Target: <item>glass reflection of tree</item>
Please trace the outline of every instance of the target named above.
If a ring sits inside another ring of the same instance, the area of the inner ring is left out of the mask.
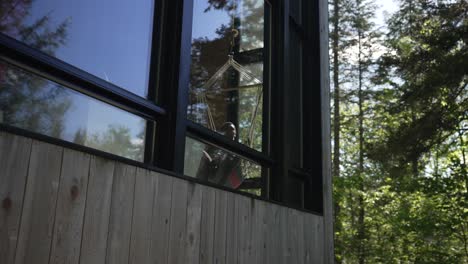
[[[66,115],[71,109],[74,101],[71,93],[59,85],[0,61],[0,122],[57,138],[67,138],[63,134],[67,125]],[[1,0],[0,5],[0,32],[10,36],[36,49],[53,56],[59,47],[66,44],[67,36],[67,29],[71,23],[69,18],[56,26],[52,26],[50,22],[50,14],[43,16],[29,24],[25,21],[28,16],[34,2],[33,0]],[[104,132],[88,135],[86,128],[81,128],[75,131],[72,139],[74,143],[85,145],[115,154],[141,161],[143,160],[144,147],[145,125],[141,126],[143,130],[135,138],[131,135],[129,127],[113,124]]]
[[[27,16],[30,8],[31,8],[32,0],[2,0],[0,3],[0,31],[5,34],[12,35],[16,34],[21,30],[22,26],[23,19]]]
[[[240,37],[235,40],[234,57],[252,50],[258,49],[257,53],[263,53],[264,13],[264,1],[256,0],[238,0],[234,1],[218,0],[207,0],[207,6],[205,13],[213,9],[218,10],[223,10],[230,14],[236,14],[229,25],[224,24],[220,25],[216,32],[217,37],[210,39],[203,37],[194,39],[192,43],[191,91],[207,92],[202,90],[205,83],[226,61],[231,48],[232,28],[237,29],[240,33]],[[189,119],[210,128],[207,112],[208,106],[217,128],[225,122],[234,122],[238,127],[239,132],[238,140],[258,150],[262,150],[262,101],[257,102],[258,90],[253,87],[249,89],[241,89],[230,94],[223,93],[219,91],[221,87],[230,87],[250,84],[242,83],[242,79],[235,70],[228,70],[222,79],[215,84],[214,91],[208,94],[209,105],[205,102],[197,100],[196,94],[192,92],[188,110]],[[241,165],[244,174],[249,178],[259,178],[262,174],[259,166],[251,162],[243,161]],[[244,66],[261,66],[256,68],[248,68],[257,76],[263,77],[261,60],[250,64],[248,57]],[[253,111],[258,111],[255,120],[251,120]],[[249,136],[249,128],[254,124],[253,134]],[[254,107],[258,102],[258,108]]]
[[[231,52],[232,28],[238,29],[240,33],[239,38],[235,39],[235,57],[241,55],[244,59],[249,56],[242,53],[251,49],[259,49],[258,53],[262,53],[263,43],[264,6],[263,1],[255,0],[234,1],[216,0],[208,0],[205,13],[213,9],[223,10],[235,16],[229,25],[222,24],[216,31],[217,37],[210,39],[204,37],[193,40],[192,46],[191,91],[206,92],[201,90],[204,84],[227,60],[227,55]],[[255,108],[257,96],[255,87],[225,93],[218,91],[222,87],[244,85],[238,73],[230,68],[225,74],[223,79],[218,81],[208,97],[210,104],[198,101],[194,93],[191,94],[188,113],[190,119],[205,126],[210,127],[208,118],[206,114],[208,106],[210,109],[217,128],[225,122],[234,122],[239,128],[239,141],[261,151],[262,127],[262,119],[261,100],[259,106],[258,113],[254,121],[254,137],[249,137],[248,129],[253,125],[250,119]],[[257,77],[263,77],[263,71],[253,71]],[[240,13],[234,9],[240,10]]]
[[[14,126],[18,126],[26,129],[56,137],[60,137],[64,129],[64,115],[70,107],[71,103],[62,89],[48,81],[12,67],[4,63],[0,63],[0,109],[3,113],[3,122]],[[49,27],[49,17],[45,16],[39,19],[32,24],[28,26],[23,25],[23,21],[27,15],[32,4],[32,0],[2,0],[0,4],[0,31],[16,38],[32,47],[39,49],[49,54],[53,54],[56,49],[61,45],[65,43],[67,35],[66,31],[68,23],[67,20],[54,28]]]
[[[143,131],[138,134],[136,138],[133,138],[131,131],[128,127],[121,125],[116,125],[112,124],[104,131],[100,133],[98,132],[88,135],[86,129],[79,129],[74,136],[73,142],[84,145],[117,155],[139,161],[143,161],[145,132]]]

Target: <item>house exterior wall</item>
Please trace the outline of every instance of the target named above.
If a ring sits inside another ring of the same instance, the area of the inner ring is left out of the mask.
[[[32,263],[36,264],[55,263],[77,264],[112,263],[269,263],[333,263],[332,244],[328,226],[330,219],[204,185],[75,150],[6,132],[0,132],[0,198],[2,202],[0,210],[0,263],[11,264]]]

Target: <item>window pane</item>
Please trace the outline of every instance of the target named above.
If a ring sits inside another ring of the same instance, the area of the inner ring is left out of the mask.
[[[210,182],[227,187],[244,191],[260,196],[262,183],[262,167],[255,163],[240,157],[230,152],[221,149],[215,146],[206,144],[191,138],[187,136],[186,140],[184,174],[188,176],[195,177],[201,180]]]
[[[191,74],[190,91],[190,99],[188,109],[188,118],[208,128],[226,135],[231,139],[242,143],[257,150],[262,151],[263,119],[262,111],[264,87],[263,83],[264,33],[264,15],[265,5],[263,0],[209,1],[194,1],[194,7]],[[232,134],[226,130],[233,128]]]
[[[130,0],[81,0],[77,1],[67,0],[38,0],[34,1],[18,0],[2,0],[0,4],[0,31],[14,38],[97,76],[141,96],[147,96],[148,67],[150,54],[151,34],[153,11],[153,0],[134,1]]]
[[[303,114],[304,110],[303,105],[304,96],[302,95],[303,87],[302,82],[303,78],[302,69],[302,62],[303,54],[302,50],[303,44],[299,34],[291,29],[290,32],[290,50],[289,54],[290,66],[290,74],[291,78],[289,83],[288,92],[288,109],[289,115],[285,125],[289,128],[287,133],[288,137],[289,147],[287,151],[291,164],[290,166],[298,168],[303,168],[303,140],[304,136],[303,131],[303,121],[304,119]]]
[[[27,72],[7,63],[0,61],[0,123],[6,124],[94,148],[139,161],[143,162],[146,120],[124,111],[64,87],[53,82]]]

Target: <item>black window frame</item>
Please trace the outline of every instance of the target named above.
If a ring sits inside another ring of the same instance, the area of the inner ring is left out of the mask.
[[[194,0],[155,0],[152,33],[152,41],[149,71],[148,94],[147,98],[141,97],[78,68],[32,48],[0,32],[0,58],[10,63],[84,94],[149,120],[146,130],[145,157],[143,164],[123,158],[119,159],[153,169],[162,170],[173,175],[198,182],[201,181],[183,175],[184,169],[185,139],[188,135],[202,141],[216,146],[252,161],[268,169],[270,173],[262,179],[262,196],[256,198],[278,203],[298,209],[323,214],[322,171],[322,146],[321,111],[319,23],[318,1],[296,0],[264,0],[269,3],[270,12],[265,12],[265,25],[270,33],[267,40],[270,44],[264,49],[264,68],[270,73],[264,81],[269,90],[265,94],[263,131],[267,131],[263,151],[261,152],[229,139],[187,119],[188,90],[190,78],[192,22]],[[303,112],[302,125],[303,143],[302,168],[292,167],[285,156],[288,141],[285,124],[288,113],[284,102],[289,98],[288,89],[290,75],[289,44],[290,30],[298,33],[305,48],[300,67],[303,72],[302,77]],[[290,5],[291,1],[300,1],[302,8],[302,21],[297,21],[291,13]],[[293,179],[302,183],[302,190],[287,188]],[[302,192],[301,202],[294,202],[289,198],[298,191]],[[76,148],[75,144],[55,139],[50,140]],[[3,124],[0,124],[0,128],[12,131],[20,131]],[[37,135],[42,139],[49,140],[49,137]],[[81,145],[79,149],[90,150]],[[210,182],[200,182],[212,186]],[[214,186],[226,190],[224,186]],[[235,190],[229,190],[238,193],[242,192]]]

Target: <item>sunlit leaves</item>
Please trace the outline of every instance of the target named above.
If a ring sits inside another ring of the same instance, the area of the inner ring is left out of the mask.
[[[354,84],[342,86],[346,94],[340,98],[342,105],[340,121],[341,127],[341,177],[334,180],[334,193],[337,204],[337,224],[341,229],[336,233],[338,261],[345,263],[358,263],[362,256],[358,255],[356,249],[360,241],[365,243],[365,263],[468,263],[468,174],[467,170],[468,114],[468,54],[466,33],[468,24],[466,14],[468,3],[464,1],[401,0],[398,12],[390,17],[384,43],[387,51],[379,60],[374,74],[363,75],[364,85],[372,88],[363,95],[365,148],[364,169],[362,173],[358,173],[359,135],[358,123],[359,117],[356,96],[359,88]],[[350,70],[342,72],[340,84],[346,84],[358,75]],[[352,69],[354,61],[342,60],[343,69]],[[358,222],[360,209],[365,211],[364,223]],[[365,228],[365,237],[358,237],[361,227]],[[342,36],[352,37],[354,31],[350,30]],[[354,25],[364,25],[359,17]],[[360,40],[356,39],[348,43],[356,44]],[[359,197],[364,197],[363,203],[359,204]],[[357,13],[344,15],[351,16]]]

